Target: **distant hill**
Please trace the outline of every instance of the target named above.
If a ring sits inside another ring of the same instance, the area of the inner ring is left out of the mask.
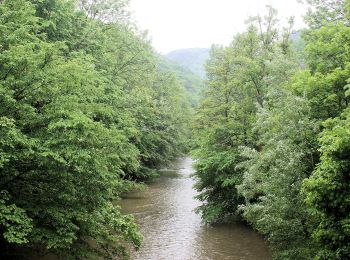
[[[170,60],[174,61],[179,64],[188,69],[196,75],[200,77],[201,79],[205,79],[205,72],[204,65],[209,56],[210,49],[208,48],[191,48],[187,49],[182,49],[173,51],[167,54],[166,57]]]
[[[194,74],[192,71],[185,67],[179,64],[174,61],[170,60],[166,57],[163,57],[163,59],[161,59],[160,68],[167,71],[171,71],[175,73],[178,79],[180,80],[187,91],[189,96],[190,101],[192,105],[192,106],[196,106],[198,103],[200,95],[200,93],[204,86],[204,82],[203,81],[199,76]]]
[[[302,32],[300,31],[296,31],[290,35],[290,39],[292,43],[292,48],[295,52],[300,63],[300,65],[303,69],[305,66],[305,55],[304,51],[306,46],[306,42],[305,41],[302,37]]]

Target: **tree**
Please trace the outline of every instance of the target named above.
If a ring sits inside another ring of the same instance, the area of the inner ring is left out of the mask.
[[[276,10],[269,8],[269,15],[263,19],[259,17],[252,18],[248,21],[249,25],[244,33],[236,35],[229,47],[225,48],[213,46],[211,53],[211,57],[206,66],[208,82],[207,87],[204,92],[202,101],[197,113],[195,128],[197,139],[197,147],[194,152],[194,156],[198,159],[196,166],[196,173],[197,181],[196,188],[200,193],[197,197],[205,203],[198,208],[206,221],[211,222],[220,221],[232,215],[237,215],[237,207],[244,202],[243,197],[237,193],[237,186],[241,184],[243,179],[243,170],[236,167],[244,160],[240,153],[240,147],[244,146],[260,150],[256,134],[251,130],[256,118],[258,108],[263,108],[267,99],[268,87],[274,75],[269,65],[279,51],[287,53],[288,45],[284,35],[283,40],[284,44],[280,43],[276,23]]]
[[[311,28],[319,28],[323,26],[333,22],[337,22],[348,23],[349,21],[349,17],[347,13],[347,9],[349,8],[349,0],[305,0],[311,6],[309,9],[305,19],[308,24]]]
[[[350,236],[349,227],[350,219],[349,214],[350,210],[349,193],[350,188],[349,171],[350,163],[349,159],[350,145],[350,111],[348,107],[338,118],[327,120],[324,124],[325,129],[320,136],[320,146],[321,159],[312,176],[304,182],[303,191],[306,197],[306,201],[313,211],[313,213],[319,220],[317,228],[312,235],[322,247],[317,254],[317,259],[346,259],[350,253]]]
[[[125,192],[139,185],[135,182],[145,162],[142,157],[148,152],[154,152],[149,157],[157,163],[146,166],[156,166],[178,155],[182,150],[188,110],[188,101],[181,86],[175,77],[166,77],[167,73],[159,73],[157,58],[147,40],[132,29],[125,23],[88,15],[77,8],[74,1],[58,0],[51,1],[5,0],[0,3],[1,34],[0,39],[0,99],[2,105],[0,109],[0,241],[3,255],[9,254],[13,257],[18,247],[53,253],[65,259],[93,258],[102,257],[109,259],[128,257],[127,247],[139,248],[142,238],[131,215],[122,215],[115,202]],[[90,7],[99,14],[110,13],[109,8],[101,1],[91,3]],[[147,124],[156,127],[142,128],[147,119]]]
[[[237,189],[244,198],[246,202],[239,207],[245,219],[256,229],[267,237],[275,259],[311,259],[317,248],[310,238],[314,225],[315,219],[311,217],[300,193],[302,181],[309,176],[317,160],[317,154],[314,150],[316,141],[315,137],[318,130],[318,123],[310,118],[310,109],[306,100],[293,94],[289,89],[279,90],[273,89],[274,92],[279,92],[267,105],[258,112],[257,120],[254,124],[254,129],[259,135],[260,151],[244,147],[241,154],[248,159],[238,166],[245,169],[242,183]]]

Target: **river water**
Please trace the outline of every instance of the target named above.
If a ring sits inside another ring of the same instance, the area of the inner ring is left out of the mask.
[[[193,198],[197,193],[192,187],[195,181],[191,176],[193,171],[191,158],[180,158],[168,168],[160,172],[160,177],[151,182],[147,191],[130,193],[121,203],[123,213],[132,214],[134,215],[142,233],[144,235],[144,239],[141,249],[137,252],[132,252],[131,259],[170,260],[208,260],[223,260],[227,259],[238,260],[270,260],[271,257],[262,237],[252,230],[244,225],[240,224],[230,224],[210,226],[204,225],[201,220],[200,216],[193,211],[200,203]]]

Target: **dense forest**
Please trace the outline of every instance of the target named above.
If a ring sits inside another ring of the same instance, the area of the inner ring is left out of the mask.
[[[196,170],[198,197],[203,203],[197,210],[206,222],[211,223],[242,219],[267,238],[275,259],[350,259],[350,50],[350,1],[322,0],[308,0],[312,7],[306,17],[308,28],[303,30],[301,39],[292,34],[293,18],[285,28],[278,28],[279,21],[276,11],[270,7],[265,17],[253,17],[248,20],[246,31],[235,35],[229,47],[213,46],[206,67],[208,82],[195,117],[195,133],[196,145],[193,155],[197,159]]]
[[[196,161],[195,185],[201,205],[196,210],[208,225],[225,222],[242,221],[266,237],[274,259],[350,259],[350,0],[307,0],[311,8],[305,17],[307,28],[295,33],[292,18],[283,24],[275,9],[267,7],[267,16],[249,17],[245,31],[235,35],[229,46],[213,45],[205,67],[205,77],[198,61],[194,68],[186,68],[157,54],[145,33],[139,30],[130,17],[127,0],[0,0],[0,259],[21,259],[48,255],[63,259],[128,259],[129,251],[141,247],[142,236],[133,216],[122,214],[118,201],[129,191],[144,188],[144,182],[156,176],[158,168],[189,152]],[[189,64],[195,59],[186,60],[180,52],[173,52],[170,59]],[[202,49],[194,56],[202,61],[208,50]]]
[[[0,206],[0,257],[18,258],[29,251],[41,253],[50,252],[63,259],[104,258],[126,257],[128,244],[139,248],[142,239],[132,216],[122,215],[118,206],[114,203],[124,193],[139,186],[141,181],[154,175],[154,168],[172,159],[185,151],[189,131],[187,122],[191,112],[190,101],[182,83],[173,72],[164,68],[162,59],[155,53],[147,39],[130,21],[125,1],[101,0],[92,1],[80,0],[0,0]]]
[[[203,89],[205,84],[198,74],[194,74],[191,70],[177,62],[166,57],[162,57],[161,60],[160,67],[162,70],[171,71],[175,74],[180,83],[185,89],[188,95],[187,96],[189,99],[191,107],[194,108],[198,106],[199,100]],[[197,65],[204,68],[204,61]]]

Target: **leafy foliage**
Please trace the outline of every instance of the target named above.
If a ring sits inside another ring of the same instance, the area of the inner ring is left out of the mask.
[[[197,197],[205,203],[199,209],[203,214],[205,220],[209,222],[219,221],[231,215],[236,215],[237,207],[243,202],[243,198],[237,191],[236,187],[242,183],[243,177],[243,170],[235,167],[245,159],[240,155],[240,147],[245,146],[254,149],[261,149],[257,141],[257,136],[253,129],[253,125],[256,120],[256,115],[259,107],[263,108],[267,99],[268,86],[276,75],[272,74],[274,69],[271,65],[274,56],[279,57],[279,54],[283,56],[283,48],[288,48],[288,41],[285,46],[279,41],[276,29],[276,11],[270,7],[269,14],[264,20],[260,17],[256,17],[249,20],[249,27],[245,32],[236,36],[229,47],[225,48],[214,46],[211,51],[211,57],[206,66],[208,81],[208,85],[204,92],[202,103],[198,110],[195,128],[197,132],[197,148],[193,154],[198,159],[196,176],[199,180],[195,188],[202,193]]]
[[[309,213],[300,192],[302,182],[309,174],[317,159],[314,149],[315,141],[315,136],[318,130],[317,123],[310,119],[310,110],[306,100],[295,96],[286,89],[278,99],[274,99],[273,105],[260,110],[254,128],[258,132],[260,137],[259,141],[264,149],[260,151],[244,148],[241,154],[248,159],[238,166],[246,169],[242,183],[238,188],[245,199],[245,203],[239,207],[243,215],[257,230],[268,238],[276,259],[310,259],[316,248],[310,240],[314,220]]]
[[[350,235],[349,228],[350,218],[349,214],[350,210],[349,189],[350,185],[349,176],[349,172],[350,162],[349,158],[350,146],[350,110],[346,109],[339,118],[331,119],[324,122],[325,129],[320,136],[320,142],[321,162],[316,168],[312,176],[304,182],[304,190],[306,197],[306,201],[311,207],[314,213],[320,220],[313,236],[322,246],[317,255],[317,259],[346,259],[350,253]]]
[[[192,107],[196,107],[198,106],[201,93],[204,87],[204,81],[188,69],[175,62],[170,60],[166,58],[165,57],[161,63],[161,64],[160,68],[167,71],[173,71],[188,93],[188,96],[190,100],[190,103]]]
[[[235,36],[231,45],[225,48],[214,47],[207,68],[208,83],[196,115],[195,128],[197,136],[197,147],[194,154],[197,159],[197,188],[200,192],[199,199],[204,202],[199,208],[206,222],[225,221],[227,216],[239,215],[269,240],[274,259],[348,259],[350,246],[349,231],[349,119],[349,1],[310,1],[313,6],[306,18],[311,27],[303,32],[301,41],[290,43],[291,26],[281,31],[276,28],[275,10],[271,9],[265,20],[259,17],[249,19],[247,31]]]
[[[125,1],[115,1],[110,6],[107,1],[33,0],[5,0],[0,3],[0,97],[1,103],[0,116],[0,245],[5,248],[0,254],[9,256],[20,245],[24,248],[49,251],[65,259],[74,259],[102,257],[110,259],[127,257],[126,243],[136,248],[140,246],[142,238],[132,217],[122,215],[119,208],[113,204],[125,192],[137,186],[136,180],[150,177],[150,168],[155,167],[178,155],[185,149],[188,130],[189,101],[181,84],[169,71],[159,71],[157,58],[148,42],[127,20],[127,15],[124,11]]]

